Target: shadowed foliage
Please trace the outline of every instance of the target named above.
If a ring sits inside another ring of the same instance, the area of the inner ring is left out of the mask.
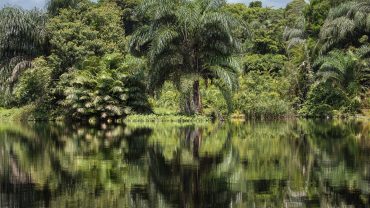
[[[31,66],[32,59],[40,55],[46,54],[48,50],[47,43],[47,35],[44,27],[47,19],[45,14],[43,12],[36,10],[27,11],[17,8],[6,7],[0,10],[0,92],[1,96],[5,96],[11,92],[15,82],[16,82],[23,71]]]
[[[357,46],[361,44],[360,38],[365,35],[370,35],[370,2],[366,1],[353,1],[344,3],[335,8],[331,9],[325,22],[320,32],[320,41],[323,45],[322,46],[321,51],[325,53],[332,49],[334,47],[341,47],[339,48],[347,47],[351,45]]]

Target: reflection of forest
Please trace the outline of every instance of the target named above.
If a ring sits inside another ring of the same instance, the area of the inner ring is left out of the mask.
[[[91,126],[55,124],[0,124],[0,207],[171,207],[227,207],[232,205],[239,207],[253,206],[260,207],[299,207],[304,205],[329,207],[343,205],[367,206],[370,202],[370,132],[368,123],[333,121],[303,121],[230,124],[211,124],[203,126],[175,126],[165,125],[153,128],[143,128],[108,125]]]

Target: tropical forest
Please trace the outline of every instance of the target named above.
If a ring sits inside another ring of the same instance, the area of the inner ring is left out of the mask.
[[[0,5],[0,207],[18,208],[69,207],[73,208],[144,207],[370,207],[370,0],[289,0],[279,6],[272,6],[272,0],[67,0],[44,0],[42,6],[23,7],[22,0],[4,0]]]

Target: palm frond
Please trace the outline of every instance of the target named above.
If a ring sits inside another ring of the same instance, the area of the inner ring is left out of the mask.
[[[360,37],[370,31],[369,29],[370,23],[370,2],[352,1],[350,2],[344,3],[336,7],[331,9],[325,22],[320,32],[320,43],[322,43],[321,53],[325,53],[335,46],[339,46],[339,44],[345,41],[350,42],[356,41]]]
[[[153,63],[154,61],[157,57],[159,55],[166,49],[170,47],[170,43],[180,36],[179,35],[177,31],[176,31],[172,28],[167,27],[156,31],[154,35],[152,43],[151,42],[152,47],[150,48],[149,55],[150,62]]]
[[[210,66],[209,69],[211,71],[216,75],[218,80],[220,80],[223,84],[223,86],[227,87],[229,91],[233,91],[237,89],[238,87],[238,81],[237,77],[238,77],[236,73],[223,67],[219,66]]]
[[[329,53],[328,55],[318,58],[314,65],[315,68],[318,68],[317,77],[319,82],[324,83],[329,81],[334,83],[342,89],[343,91],[347,91],[348,86],[352,83],[359,83],[364,76],[364,75],[361,71],[361,67],[354,54],[344,52],[336,50]]]
[[[47,35],[45,29],[45,25],[47,18],[43,12],[36,10],[27,11],[17,8],[6,7],[0,10],[0,81],[1,89],[9,88],[5,85],[14,85],[14,83],[17,79],[20,73],[25,69],[30,67],[30,63],[29,60],[39,55],[46,53]]]
[[[25,61],[22,61],[18,63],[17,64],[13,69],[11,76],[8,80],[10,84],[14,84],[18,79],[20,75],[25,69],[33,67],[32,66],[32,62],[28,60],[23,60]]]
[[[142,47],[149,43],[152,38],[152,33],[149,26],[142,26],[134,32],[130,40],[129,44],[130,52],[135,55],[140,56],[138,55],[143,55],[143,52]]]
[[[361,46],[356,52],[356,55],[361,58],[366,59],[366,58],[370,58],[370,45],[365,45]]]
[[[207,1],[202,1],[204,5],[204,10],[205,12],[212,11],[219,9],[223,6],[226,5],[226,0],[205,0]]]

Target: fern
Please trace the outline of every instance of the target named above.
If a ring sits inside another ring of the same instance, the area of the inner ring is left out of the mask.
[[[120,56],[116,54],[108,54],[97,62],[92,62],[97,59],[92,57],[83,64],[84,68],[62,75],[60,83],[62,89],[65,97],[60,103],[67,113],[76,119],[87,119],[93,117],[100,119],[109,119],[121,118],[126,115],[132,113],[146,113],[151,111],[145,92],[145,86],[137,77],[129,74],[128,66],[123,66],[123,62],[119,63]]]

